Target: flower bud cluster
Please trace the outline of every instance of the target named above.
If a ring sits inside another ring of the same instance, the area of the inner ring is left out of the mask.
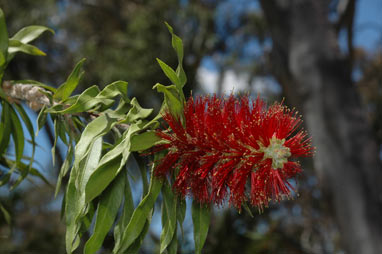
[[[50,101],[46,93],[50,93],[49,92],[40,87],[30,84],[23,84],[25,83],[19,84],[17,83],[12,85],[9,81],[5,81],[2,88],[7,95],[12,99],[16,99],[26,101],[27,104],[32,110],[37,111],[41,109],[45,105],[50,106]]]

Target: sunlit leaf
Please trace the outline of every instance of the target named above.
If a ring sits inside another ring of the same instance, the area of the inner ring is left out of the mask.
[[[51,29],[43,26],[31,25],[33,26],[28,26],[21,29],[14,35],[11,39],[17,40],[23,43],[28,43],[39,37],[40,35],[46,31],[48,31],[54,34],[54,31]]]

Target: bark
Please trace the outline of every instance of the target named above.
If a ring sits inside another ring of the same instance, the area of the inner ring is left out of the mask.
[[[307,128],[313,138],[313,142],[317,149],[314,158],[314,165],[322,187],[325,192],[330,195],[332,204],[341,233],[343,247],[349,254],[382,254],[382,172],[378,152],[378,147],[366,118],[366,114],[361,105],[357,91],[351,80],[351,72],[349,56],[341,55],[338,49],[335,27],[328,21],[329,0],[260,0],[267,21],[270,28],[273,41],[272,64],[272,70],[279,81],[283,86],[287,100],[303,112]]]

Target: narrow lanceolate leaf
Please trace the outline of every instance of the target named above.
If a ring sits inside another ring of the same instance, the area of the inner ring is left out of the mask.
[[[151,175],[151,181],[149,191],[148,193],[135,210],[128,225],[124,230],[121,242],[120,240],[120,245],[116,245],[112,253],[123,253],[130,248],[141,235],[145,228],[145,226],[148,220],[151,220],[151,214],[156,200],[160,192],[162,184],[161,181]]]
[[[28,43],[39,37],[40,35],[46,31],[48,31],[54,34],[54,31],[51,29],[43,26],[31,25],[33,26],[28,26],[21,29],[10,39],[18,40],[23,43]]]
[[[86,136],[86,140],[92,136],[87,147],[85,152],[78,148],[75,153],[76,157],[73,168],[71,172],[67,189],[65,205],[66,217],[66,249],[67,253],[72,253],[78,245],[78,233],[80,229],[81,223],[80,219],[86,215],[86,205],[85,200],[84,187],[91,173],[93,172],[97,165],[102,151],[102,138],[98,137],[98,133],[90,132],[86,132],[86,128],[82,137]],[[80,150],[80,154],[76,152]],[[80,143],[79,142],[76,149]]]
[[[102,192],[118,174],[125,165],[130,154],[129,148],[131,135],[140,130],[137,125],[131,125],[129,129],[125,132],[123,136],[123,140],[115,147],[106,153],[101,159],[97,167],[92,174],[89,179],[87,183],[85,191],[86,197],[86,202],[89,202],[102,193]]]
[[[9,144],[11,133],[12,126],[11,119],[10,106],[7,102],[3,101],[1,102],[2,112],[1,110],[0,128],[0,154],[4,154]]]
[[[121,173],[116,178],[113,182],[105,191],[101,196],[98,204],[97,211],[97,215],[95,223],[94,231],[92,235],[85,245],[84,252],[86,254],[92,254],[96,252],[102,245],[103,241],[113,224],[117,214],[120,206],[123,199],[125,184],[125,175]]]
[[[55,192],[55,198],[60,190],[62,179],[67,173],[70,167],[71,163],[73,159],[74,154],[72,140],[71,140],[69,144],[69,145],[66,157],[61,167],[59,175],[57,180]]]
[[[176,87],[181,87],[181,83],[175,71],[169,66],[158,58],[157,57],[157,62],[158,62],[162,70],[165,74],[171,81]]]
[[[184,236],[183,223],[185,218],[186,208],[186,201],[183,199],[178,197],[177,208],[177,218],[180,228],[182,236],[183,238]]]
[[[37,130],[36,135],[37,135],[39,130],[45,125],[47,119],[46,106],[44,105],[42,109],[40,111],[37,118]]]
[[[12,107],[9,107],[10,111],[9,111],[11,116],[12,128],[11,132],[15,145],[15,152],[16,162],[20,162],[22,158],[24,150],[24,135],[22,126],[17,114],[16,113]]]
[[[114,236],[115,246],[120,246],[121,241],[122,239],[122,235],[124,230],[127,226],[134,211],[134,206],[132,194],[128,178],[125,170],[120,173],[122,174],[125,181],[124,190],[124,201],[122,213],[115,227],[114,228]]]
[[[68,98],[70,96],[77,86],[80,80],[83,75],[82,66],[85,60],[86,59],[82,59],[81,61],[77,63],[77,64],[70,75],[69,76],[65,83],[62,84],[57,90],[53,97],[54,99],[59,100],[64,100]]]
[[[177,221],[177,201],[176,197],[169,184],[165,182],[162,188],[163,201],[162,212],[162,223],[163,229],[160,238],[160,253],[164,253],[169,246],[171,242],[176,236],[175,231],[176,233]]]
[[[6,64],[7,55],[8,49],[8,34],[5,19],[4,13],[0,7],[0,82],[2,79],[4,68],[4,67]]]
[[[204,205],[202,205],[198,202],[197,201],[193,201],[192,208],[192,219],[194,227],[194,232],[195,252],[196,254],[200,254],[202,250],[204,244],[207,237],[209,225],[210,223],[210,208]]]
[[[165,23],[168,29],[172,36],[172,46],[176,52],[178,59],[178,66],[176,70],[176,73],[180,81],[180,87],[178,87],[179,91],[182,91],[182,87],[185,85],[187,80],[185,72],[182,66],[184,52],[183,54],[183,44],[181,38],[174,34],[173,29],[166,21]]]

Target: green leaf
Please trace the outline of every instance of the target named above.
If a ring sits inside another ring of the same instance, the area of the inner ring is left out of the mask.
[[[162,223],[163,229],[160,238],[160,253],[164,253],[170,244],[173,239],[176,238],[176,233],[175,235],[177,223],[177,199],[169,184],[165,181],[162,188],[163,201],[162,208]]]
[[[124,81],[117,81],[108,85],[98,94],[97,98],[101,99],[108,98],[113,98],[119,95],[120,95],[125,102],[129,102],[130,100],[129,101],[127,90],[128,92],[128,83]]]
[[[7,56],[8,48],[8,34],[5,19],[4,13],[0,7],[0,82],[2,82],[3,73],[5,68]]]
[[[99,195],[110,183],[116,176],[120,171],[126,163],[130,153],[129,149],[130,145],[130,138],[133,133],[139,131],[139,127],[136,125],[131,125],[129,130],[124,133],[123,140],[114,148],[105,154],[101,159],[97,167],[94,171],[90,177],[85,190],[86,198],[86,202],[89,202]]]
[[[162,184],[161,181],[156,178],[152,173],[149,191],[148,193],[135,210],[133,214],[129,223],[125,229],[123,233],[122,240],[120,241],[121,245],[115,245],[113,253],[124,253],[128,248],[132,246],[136,240],[140,237],[141,233],[144,232],[145,225],[147,222],[147,220],[151,220],[151,214],[156,200],[160,192]]]
[[[85,128],[84,132],[79,142],[76,147],[75,156],[75,161],[70,175],[69,182],[67,187],[65,208],[66,214],[66,224],[67,228],[66,233],[66,247],[67,253],[72,253],[76,247],[78,239],[78,233],[80,229],[81,223],[80,219],[86,215],[86,206],[84,188],[87,181],[91,173],[93,172],[97,165],[102,151],[102,139],[99,134],[103,131],[102,127],[97,130],[93,128]]]
[[[36,47],[32,45],[23,43],[21,41],[13,39],[9,39],[8,54],[7,61],[10,61],[17,52],[22,52],[31,55],[45,56],[46,54],[42,51]]]
[[[65,109],[61,110],[55,110],[54,108],[50,108],[46,111],[50,113],[71,114],[78,113],[88,111],[99,103],[102,102],[107,102],[104,100],[99,100],[95,99],[99,92],[99,88],[95,85],[88,88],[81,94],[77,97],[77,99],[74,104]],[[111,100],[106,101],[109,103],[113,103],[115,101]]]
[[[183,44],[181,38],[174,34],[173,29],[166,21],[165,24],[167,27],[172,36],[172,46],[174,49],[177,55],[178,59],[178,66],[176,70],[176,72],[181,84],[178,88],[178,89],[181,93],[182,89],[182,87],[186,84],[187,80],[185,72],[182,66],[183,58]]]
[[[67,173],[70,167],[71,163],[73,159],[74,154],[72,140],[70,140],[66,157],[61,167],[60,171],[56,185],[55,194],[55,198],[60,190],[62,179]]]
[[[169,86],[165,86],[161,84],[157,83],[153,88],[153,89],[157,89],[157,91],[163,93],[164,95],[164,102],[172,114],[179,116],[183,115],[183,108],[184,106],[181,99],[177,89],[174,85]]]
[[[140,119],[144,119],[146,118],[152,113],[153,109],[146,109],[141,107],[138,102],[136,98],[133,98],[130,103],[132,106],[132,107],[129,111],[124,121],[122,122],[127,123],[132,123]]]
[[[177,203],[177,218],[181,231],[182,237],[184,237],[183,223],[185,218],[186,208],[186,202],[183,198],[179,198],[178,202]]]
[[[69,76],[65,83],[62,84],[57,90],[53,97],[53,98],[57,100],[61,100],[61,101],[66,99],[70,96],[77,86],[80,80],[84,73],[82,70],[83,62],[84,64],[85,59],[81,59],[77,64],[70,75]]]
[[[158,136],[157,136],[155,131],[148,131],[132,136],[131,141],[130,151],[143,151],[148,149],[155,145],[157,145],[161,140],[162,139]]]
[[[28,114],[27,114],[22,106],[17,104],[14,104],[14,106],[18,112],[22,119],[31,137],[32,142],[32,151],[31,158],[29,163],[29,167],[27,171],[29,173],[30,169],[31,170],[34,159],[35,151],[35,145],[36,147],[35,139],[35,135],[33,125],[30,119],[29,118]]]
[[[102,245],[103,241],[113,224],[123,199],[124,190],[125,186],[125,178],[124,174],[119,174],[114,181],[105,191],[101,196],[98,205],[97,210],[97,214],[95,224],[94,231],[92,235],[86,243],[84,249],[84,254],[91,254],[96,252]]]
[[[22,126],[17,114],[14,109],[10,106],[10,113],[12,125],[12,129],[11,131],[14,142],[15,148],[15,152],[16,162],[20,162],[22,158],[24,150],[24,135]]]
[[[34,25],[32,26],[28,26],[21,29],[10,39],[18,40],[23,43],[28,43],[39,37],[40,35],[46,31],[48,31],[54,34],[54,32],[52,29],[42,26],[38,26]]]
[[[121,172],[125,181],[124,197],[124,201],[122,214],[119,219],[115,227],[114,228],[114,234],[115,246],[119,246],[121,242],[122,238],[123,231],[127,226],[129,222],[134,211],[134,206],[133,199],[129,182],[127,175],[125,170]]]
[[[39,130],[41,130],[41,128],[45,125],[47,117],[46,108],[45,104],[40,111],[37,118],[37,129],[38,127],[36,134],[37,135]]]
[[[201,254],[202,249],[204,244],[207,237],[210,220],[210,210],[207,206],[203,205],[198,202],[194,200],[192,206],[192,219],[194,227],[195,254]]]
[[[56,147],[58,139],[58,126],[60,121],[57,121],[58,117],[56,117],[53,119],[54,131],[55,135],[54,136],[54,140],[53,145],[51,149],[52,159],[52,164],[55,165],[56,156],[55,151],[56,151]]]
[[[9,144],[11,133],[12,126],[10,112],[10,104],[4,101],[1,101],[2,110],[1,114],[0,125],[0,155],[4,154]]]
[[[167,77],[171,80],[172,84],[173,84],[180,89],[181,89],[181,83],[175,71],[169,66],[158,58],[156,59],[160,66],[163,71]]]

